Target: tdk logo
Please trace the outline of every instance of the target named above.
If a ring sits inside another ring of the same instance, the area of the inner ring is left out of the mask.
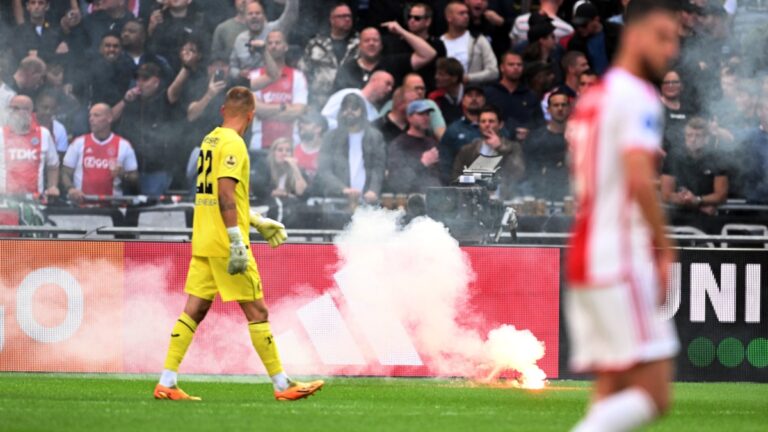
[[[97,158],[92,156],[88,156],[83,159],[83,164],[84,168],[95,169],[109,169],[111,164],[109,159],[101,158]]]
[[[34,161],[38,160],[38,149],[9,149],[9,155],[11,160],[16,161]]]

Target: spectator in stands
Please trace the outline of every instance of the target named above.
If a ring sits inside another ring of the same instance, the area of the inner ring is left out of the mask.
[[[49,0],[27,0],[26,9],[29,15],[29,21],[19,25],[14,29],[12,48],[16,58],[24,58],[33,52],[46,62],[52,61],[57,54],[64,54],[69,51],[69,47],[65,41],[64,36],[58,24],[47,21],[45,16],[50,7]]]
[[[661,101],[664,107],[664,123],[665,127],[664,138],[664,149],[668,152],[671,147],[680,146],[684,145],[684,129],[688,120],[694,113],[690,106],[684,104],[681,97],[683,90],[683,84],[680,76],[676,70],[669,70],[663,78],[661,85]]]
[[[439,167],[438,168],[439,157],[437,142],[429,133],[430,129],[429,114],[433,109],[427,100],[419,99],[409,103],[406,112],[408,120],[408,129],[388,145],[387,164],[387,173],[385,190],[396,194],[425,193],[427,188],[441,186]]]
[[[558,42],[565,37],[573,34],[574,30],[572,26],[557,15],[559,9],[564,0],[541,0],[539,12],[540,13],[550,18],[555,28],[555,37]],[[514,24],[509,36],[513,44],[517,44],[521,41],[527,40],[527,33],[529,29],[529,22],[531,13],[527,13],[519,16],[515,19]]]
[[[6,73],[6,66],[0,65],[0,127],[4,126],[7,122],[8,106],[12,97],[16,95],[16,91],[10,86],[12,85],[7,84],[5,79]]]
[[[577,96],[580,96],[590,88],[598,83],[599,79],[598,75],[590,68],[579,75],[579,79],[577,91]]]
[[[38,124],[47,129],[51,133],[53,142],[56,149],[60,156],[63,156],[68,147],[69,143],[67,131],[63,124],[58,121],[54,118],[57,108],[58,100],[55,94],[51,91],[41,91],[35,102],[35,113]]]
[[[475,37],[468,31],[469,21],[469,9],[462,1],[453,0],[445,7],[445,16],[448,26],[447,32],[440,37],[447,49],[447,56],[457,59],[462,65],[464,69],[464,84],[472,84],[476,85],[489,83],[497,79],[499,75],[497,60],[488,41],[485,37]]]
[[[338,90],[348,88],[361,88],[366,84],[374,72],[381,70],[385,70],[393,76],[395,83],[399,83],[407,73],[420,69],[432,61],[437,54],[434,48],[425,40],[404,29],[395,20],[381,24],[393,34],[403,38],[413,50],[412,54],[383,55],[383,48],[381,35],[378,29],[370,27],[363,29],[360,34],[360,43],[357,58],[349,58],[342,64],[335,78],[334,89]]]
[[[120,36],[113,33],[107,33],[103,37],[99,46],[99,56],[89,63],[89,69],[81,77],[86,81],[80,83],[89,96],[87,100],[90,104],[103,103],[114,105],[119,101],[128,89],[133,78],[130,70],[119,65],[122,53]]]
[[[136,18],[126,7],[126,0],[100,0],[98,9],[95,9],[90,13],[82,17],[81,21],[69,30],[70,34],[70,38],[76,41],[73,49],[77,47],[85,49],[88,54],[95,54],[98,49],[103,37],[107,34],[120,32],[125,23]]]
[[[46,63],[39,58],[34,56],[28,56],[21,61],[15,72],[12,76],[9,85],[10,89],[16,94],[26,95],[33,99],[35,98],[38,92],[44,83],[46,75]]]
[[[25,95],[14,95],[7,106],[8,114],[7,124],[3,128],[0,137],[0,154],[4,155],[3,165],[0,169],[0,195],[5,194],[9,195],[42,193],[51,198],[59,196],[58,182],[59,166],[59,159],[50,132],[35,121],[33,114],[33,100]]]
[[[379,111],[376,106],[384,102],[392,91],[394,83],[394,79],[390,73],[382,70],[373,73],[371,78],[361,90],[356,88],[350,88],[339,90],[331,96],[321,112],[323,116],[327,119],[330,129],[334,129],[338,126],[337,117],[340,112],[340,107],[343,100],[350,94],[355,94],[359,96],[364,100],[366,116],[369,122],[375,121],[379,116]]]
[[[455,157],[462,147],[482,136],[479,127],[479,115],[480,111],[486,104],[486,98],[483,89],[480,87],[470,85],[464,88],[464,93],[462,97],[462,108],[463,116],[449,125],[439,144],[440,162],[440,167],[443,183],[448,183],[456,179],[452,175]]]
[[[309,110],[299,119],[298,124],[300,142],[294,148],[294,156],[300,169],[305,173],[308,181],[312,183],[317,173],[318,167],[318,159],[322,143],[323,136],[328,129],[327,120],[319,113],[313,110]]]
[[[526,171],[526,194],[554,201],[560,201],[569,194],[568,168],[567,161],[567,146],[564,135],[567,120],[571,111],[570,97],[563,91],[553,91],[548,98],[548,110],[550,118],[546,125],[533,131],[522,145]]]
[[[729,186],[729,178],[718,155],[710,145],[711,137],[707,121],[700,117],[692,117],[687,123],[684,132],[685,146],[672,149],[665,159],[662,170],[661,183],[662,198],[666,202],[677,206],[684,211],[698,211],[711,215],[715,214],[718,205],[722,204],[727,199]]]
[[[47,93],[53,96],[55,100],[55,111],[51,114],[56,120],[64,126],[69,139],[83,131],[87,130],[87,112],[80,106],[82,105],[74,93],[74,86],[71,79],[65,78],[65,69],[63,64],[54,62],[48,65],[46,69],[46,74],[44,88],[40,93]]]
[[[181,67],[175,78],[168,88],[167,96],[170,103],[175,104],[181,99],[187,86],[200,87],[209,81],[203,49],[203,43],[192,37],[180,47],[179,58],[181,63]]]
[[[402,86],[395,89],[391,100],[392,104],[392,108],[373,122],[373,126],[382,133],[383,138],[387,146],[402,133],[405,132],[408,126],[406,111],[409,102],[406,101],[405,90]],[[412,93],[412,101],[417,99],[415,93]]]
[[[576,8],[572,21],[576,30],[567,47],[568,51],[573,50],[583,52],[587,57],[591,67],[598,75],[602,75],[608,68],[618,45],[618,40],[622,27],[612,23],[602,23],[597,8],[589,2],[584,2]]]
[[[576,98],[579,87],[579,76],[589,69],[589,64],[585,54],[578,51],[568,51],[563,57],[561,61],[561,66],[564,74],[564,78],[562,84],[558,86],[558,91],[559,90],[566,94],[571,98]]]
[[[129,142],[111,131],[112,115],[110,107],[102,102],[91,107],[89,114],[90,133],[79,137],[74,140],[64,156],[62,171],[62,184],[70,201],[81,202],[87,195],[120,196],[134,191],[138,181],[138,165],[135,153]]]
[[[407,95],[413,94],[416,98],[408,98],[408,102],[418,99],[424,99],[426,96],[426,86],[424,81],[418,73],[408,73],[403,80],[403,88]],[[439,108],[435,102],[430,99],[426,99],[425,102],[430,105],[431,111],[429,112],[431,125],[429,132],[438,140],[442,137],[446,128],[446,123]],[[390,111],[392,107],[392,101],[388,101],[380,110],[380,114],[383,115]]]
[[[461,102],[464,90],[463,81],[464,70],[460,62],[453,58],[442,58],[437,61],[435,80],[437,89],[429,94],[429,98],[437,104],[447,124],[450,124],[462,117]]]
[[[161,67],[164,82],[170,82],[174,75],[168,62],[165,58],[150,51],[146,51],[146,42],[147,38],[146,27],[144,23],[138,20],[129,20],[123,27],[120,35],[123,53],[118,64],[119,76],[128,75],[134,77],[138,69],[142,64],[149,63],[154,63]],[[128,87],[134,86],[135,82],[132,80]]]
[[[149,44],[150,50],[166,59],[175,73],[181,68],[181,61],[179,57],[180,50],[185,41],[194,36],[201,40],[209,40],[210,32],[206,25],[206,20],[202,13],[196,11],[190,7],[191,0],[166,0],[164,8],[156,10],[151,14],[148,26]]]
[[[740,183],[741,187],[740,195],[751,202],[762,203],[768,203],[768,101],[763,98],[758,104],[757,109],[760,125],[749,132],[741,151],[744,155],[740,158],[743,162],[741,179]]]
[[[500,168],[500,182],[499,189],[493,194],[502,199],[511,199],[517,191],[517,182],[523,177],[525,170],[520,142],[509,140],[501,135],[503,126],[500,110],[491,105],[487,105],[479,112],[479,125],[481,137],[475,139],[468,145],[461,148],[454,161],[452,177],[457,179],[463,172],[464,168],[470,166],[479,156],[503,156]]]
[[[297,159],[293,157],[293,151],[291,141],[285,138],[278,138],[272,143],[265,163],[258,169],[254,170],[255,178],[251,179],[253,193],[259,200],[269,202],[269,198],[277,198],[281,199],[301,197],[307,189],[308,184],[298,164]]]
[[[310,104],[319,109],[323,107],[333,91],[334,82],[339,68],[347,59],[356,58],[360,41],[358,33],[353,30],[353,17],[350,7],[344,3],[339,3],[331,8],[329,17],[330,27],[329,32],[316,35],[306,44],[300,66],[306,76],[309,86]]]
[[[263,7],[259,2],[253,1],[247,3],[246,10],[246,23],[248,30],[241,33],[236,37],[230,57],[230,73],[232,78],[244,82],[248,81],[252,70],[263,66],[263,57],[267,36],[272,30],[279,30],[286,34],[290,33],[291,28],[296,24],[298,18],[299,0],[286,0],[285,8],[278,20],[267,22]]]
[[[256,105],[256,114],[251,128],[252,136],[250,143],[250,150],[268,149],[277,138],[286,138],[294,142],[298,142],[298,136],[295,130],[295,122],[306,110],[308,99],[307,83],[302,71],[286,66],[286,55],[288,48],[284,34],[276,30],[269,33],[267,37],[267,46],[265,52],[265,67],[253,71],[250,77],[251,89],[255,91]]]
[[[430,34],[430,30],[432,23],[433,10],[431,6],[422,2],[405,4],[404,15],[408,31],[421,38],[427,41],[437,53],[434,59],[429,62],[416,72],[423,78],[426,85],[427,90],[430,91],[435,88],[435,68],[437,60],[446,56],[446,47],[440,38]],[[387,55],[392,54],[411,54],[415,51],[401,36],[394,34],[390,34],[384,37],[384,50]]]
[[[234,0],[236,15],[219,24],[214,31],[212,39],[211,52],[217,54],[225,55],[228,57],[232,50],[237,36],[242,33],[248,30],[246,23],[247,19],[246,11],[249,0]]]
[[[539,100],[536,96],[522,81],[524,70],[522,56],[517,53],[510,51],[502,55],[499,67],[501,78],[498,82],[488,85],[485,89],[485,95],[488,104],[493,105],[499,108],[509,128],[523,127],[528,128],[542,117]]]
[[[327,196],[345,196],[352,202],[363,201],[369,203],[377,202],[383,184],[385,167],[385,145],[381,134],[368,123],[365,114],[365,103],[359,95],[347,94],[342,101],[339,116],[339,128],[332,130],[325,134],[318,161],[318,177],[323,193]]]
[[[145,63],[139,67],[137,74],[137,86],[129,89],[122,100],[112,107],[113,117],[117,123],[116,130],[134,146],[139,166],[140,193],[144,195],[157,196],[164,194],[168,189],[173,179],[173,173],[179,169],[181,164],[186,162],[177,156],[180,152],[172,147],[170,137],[173,132],[169,127],[172,112],[166,89],[162,84],[160,67],[153,63]]]
[[[231,87],[228,70],[229,66],[229,57],[220,53],[213,55],[207,66],[207,81],[194,83],[189,86],[185,86],[181,101],[182,107],[186,107],[186,118],[192,129],[191,136],[193,136],[192,142],[198,145],[213,126],[222,122],[220,108],[223,104],[226,91]]]
[[[557,51],[557,45],[554,33],[555,29],[549,18],[534,13],[530,18],[533,22],[529,24],[527,41],[527,45],[523,51],[522,56],[525,63],[540,61],[548,63],[553,63],[558,61],[560,55]]]
[[[510,49],[510,40],[508,36],[512,26],[511,22],[495,10],[490,8],[488,0],[465,0],[466,5],[468,6],[470,19],[468,28],[472,35],[477,36],[484,36],[491,42],[492,48],[494,53],[504,53]]]

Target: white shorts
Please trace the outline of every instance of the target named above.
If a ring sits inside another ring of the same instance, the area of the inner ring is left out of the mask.
[[[675,327],[673,321],[662,318],[660,309],[657,305],[657,284],[654,280],[637,281],[633,283],[627,282],[605,287],[578,286],[566,291],[565,306],[566,317],[570,342],[570,369],[577,372],[624,371],[638,364],[674,357],[680,348]]]

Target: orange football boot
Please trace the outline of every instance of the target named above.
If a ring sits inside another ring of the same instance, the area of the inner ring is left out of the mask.
[[[163,386],[158,383],[154,390],[154,398],[164,400],[172,400],[176,401],[181,400],[200,401],[203,400],[199,397],[189,395],[181,389],[177,387],[171,388]]]
[[[285,391],[275,391],[275,399],[279,401],[290,401],[302,399],[311,396],[322,388],[324,384],[324,380],[318,380],[306,383],[295,381],[290,381],[289,386]]]

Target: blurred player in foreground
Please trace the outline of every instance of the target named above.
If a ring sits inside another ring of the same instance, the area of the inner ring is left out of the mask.
[[[261,279],[249,247],[249,223],[254,226],[273,248],[283,243],[287,237],[284,225],[249,211],[249,160],[246,146],[242,136],[254,118],[255,100],[249,89],[237,86],[228,92],[221,110],[223,123],[204,138],[199,155],[197,185],[192,241],[192,255],[185,290],[189,295],[183,312],[172,329],[170,343],[161,378],[154,391],[155,399],[186,400],[200,400],[199,397],[190,396],[177,386],[177,371],[198,326],[205,317],[217,293],[221,295],[222,301],[237,301],[247,318],[251,341],[273,382],[275,398],[279,400],[294,400],[304,398],[318,391],[324,385],[322,380],[304,383],[291,380],[283,370],[268,320],[268,311],[263,299]]]
[[[572,347],[571,368],[578,372],[594,372],[596,376],[594,395],[589,411],[573,431],[629,431],[649,423],[667,411],[670,403],[670,383],[673,373],[673,359],[679,348],[674,325],[660,317],[657,308],[665,300],[667,268],[675,257],[666,236],[664,216],[658,202],[655,184],[657,160],[660,155],[663,129],[661,100],[651,81],[660,81],[679,49],[677,11],[672,0],[632,0],[626,9],[625,26],[616,60],[601,82],[582,95],[566,131],[573,162],[572,175],[579,211],[575,222],[567,271],[569,288],[566,300],[566,310]]]

